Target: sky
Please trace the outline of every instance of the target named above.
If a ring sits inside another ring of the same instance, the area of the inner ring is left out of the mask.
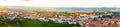
[[[27,6],[40,7],[120,7],[120,1],[119,3],[120,0],[27,0],[29,1],[25,0],[0,0],[0,6]]]

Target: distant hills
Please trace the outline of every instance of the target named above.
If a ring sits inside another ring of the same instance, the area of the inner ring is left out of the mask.
[[[68,11],[66,10],[73,11],[77,10],[80,11],[78,10],[90,11],[94,11],[92,10],[99,11],[106,10],[119,11],[120,9],[120,8],[112,7],[32,7],[20,6],[8,6],[9,9],[21,9],[30,10],[35,9],[48,10],[57,10],[57,11],[61,10],[65,10]]]

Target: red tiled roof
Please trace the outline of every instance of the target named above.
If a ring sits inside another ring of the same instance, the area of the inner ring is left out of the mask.
[[[116,22],[120,22],[120,19],[116,19]]]
[[[4,13],[5,16],[8,16],[8,13]]]

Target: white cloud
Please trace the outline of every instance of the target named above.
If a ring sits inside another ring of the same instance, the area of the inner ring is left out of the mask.
[[[120,7],[120,1],[119,3],[120,0],[33,0],[29,1],[19,0],[9,0],[3,1],[5,0],[0,0],[0,5],[7,6],[32,6],[45,7]]]

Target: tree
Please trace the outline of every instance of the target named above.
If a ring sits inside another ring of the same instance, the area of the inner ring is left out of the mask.
[[[115,16],[120,16],[120,12],[112,12],[112,15]]]
[[[3,19],[3,17],[0,17],[0,27],[8,27],[12,26],[13,27],[10,23],[8,19]]]
[[[109,18],[112,18],[114,16],[112,15],[105,15],[107,16],[102,16],[102,18],[107,18],[105,17]]]
[[[54,21],[50,20],[49,19],[48,23],[54,23]]]
[[[25,20],[24,17],[18,16],[17,19],[16,17],[14,21],[18,23],[23,24]]]
[[[94,18],[93,21],[96,21],[97,19],[98,18]]]

